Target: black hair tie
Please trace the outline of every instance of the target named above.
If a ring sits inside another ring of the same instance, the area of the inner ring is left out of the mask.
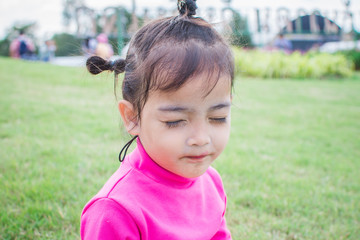
[[[132,143],[138,136],[137,135],[131,139],[128,143],[126,143],[122,149],[119,154],[119,161],[122,162],[124,161],[126,154],[128,150],[128,149]],[[122,153],[124,152],[124,154],[122,157]]]
[[[115,67],[115,60],[111,61],[109,61],[110,69],[112,71],[114,71]]]

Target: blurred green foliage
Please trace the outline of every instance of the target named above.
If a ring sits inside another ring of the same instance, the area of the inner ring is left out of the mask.
[[[269,52],[258,50],[246,50],[238,48],[233,48],[235,60],[235,67],[237,76],[241,75],[246,76],[265,78],[314,78],[337,77],[349,77],[353,75],[354,63],[342,54],[334,54],[315,52],[310,52],[303,54],[296,52],[290,54],[286,54],[280,51]]]
[[[353,62],[354,65],[356,70],[360,70],[360,51],[358,50],[350,50],[341,52],[343,54],[349,59]]]
[[[249,30],[247,18],[246,18],[242,16],[237,12],[230,8],[228,9],[232,11],[232,19],[230,23],[230,27],[232,32],[230,36],[230,38],[231,44],[236,46],[249,48],[254,46],[252,42],[252,39],[251,34]]]
[[[7,38],[3,38],[5,39],[0,40],[0,56],[9,56],[10,40]]]
[[[66,33],[61,33],[59,34],[55,34],[53,38],[56,44],[57,48],[55,54],[57,56],[75,56],[82,55],[82,49],[81,47],[82,39],[76,37],[76,36]]]

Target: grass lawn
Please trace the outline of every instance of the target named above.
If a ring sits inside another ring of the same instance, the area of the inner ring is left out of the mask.
[[[271,80],[237,79],[233,102],[231,139],[224,153],[214,164],[222,176],[228,196],[227,222],[234,239],[360,239],[360,75],[351,79],[335,80]],[[106,180],[119,166],[117,155],[123,144],[128,138],[122,129],[113,94],[112,74],[95,77],[89,75],[85,69],[62,67],[0,58],[0,239],[78,239],[80,214],[84,205],[100,188]]]

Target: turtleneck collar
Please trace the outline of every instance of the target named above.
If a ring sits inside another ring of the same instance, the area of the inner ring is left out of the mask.
[[[123,164],[128,162],[131,166],[150,178],[157,182],[174,187],[185,188],[190,186],[194,182],[199,178],[186,178],[173,173],[165,169],[160,166],[154,161],[150,157],[145,150],[139,138],[137,140],[137,146],[134,150],[125,160]]]

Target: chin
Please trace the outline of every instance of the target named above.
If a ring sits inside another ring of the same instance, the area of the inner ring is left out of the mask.
[[[196,178],[202,176],[207,170],[207,169],[203,171],[198,171],[189,173],[183,174],[180,176],[187,178]]]

